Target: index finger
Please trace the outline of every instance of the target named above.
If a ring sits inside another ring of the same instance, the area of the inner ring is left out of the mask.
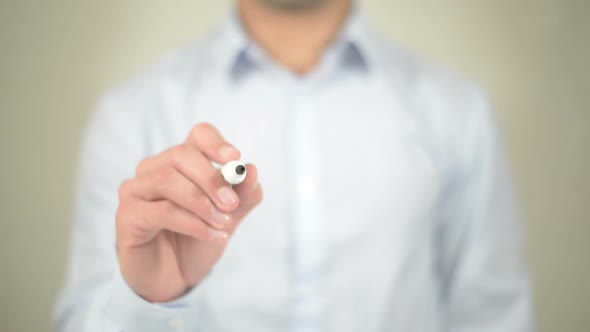
[[[232,144],[228,143],[214,126],[208,123],[199,123],[193,127],[186,140],[186,144],[193,146],[203,153],[208,159],[219,164],[224,164],[230,161],[240,159],[240,153]]]

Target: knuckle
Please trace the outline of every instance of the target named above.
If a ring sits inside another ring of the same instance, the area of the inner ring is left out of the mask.
[[[127,214],[127,209],[124,205],[120,204],[116,212],[116,216],[115,220],[117,225],[124,223],[125,217]]]
[[[135,170],[135,174],[138,175],[143,173],[147,166],[147,165],[151,159],[152,158],[145,158],[140,162],[138,164]]]
[[[132,220],[134,220],[133,215],[134,210],[131,204],[127,203],[123,204],[120,204],[116,212],[115,222],[118,230],[123,229],[125,225],[126,226],[130,225]]]
[[[189,136],[192,141],[196,141],[213,127],[212,125],[206,122],[202,122],[195,125],[193,127],[191,131]]]
[[[116,212],[115,225],[116,236],[118,245],[125,247],[133,245],[139,237],[143,236],[146,229],[149,229],[149,216],[145,216],[146,210],[138,201],[132,200],[120,204]]]
[[[132,183],[132,180],[128,179],[123,181],[118,188],[118,195],[120,199],[129,195]]]
[[[170,161],[175,167],[179,167],[183,164],[184,160],[186,157],[187,149],[185,145],[178,145],[174,147],[173,147],[170,152]]]
[[[197,124],[193,127],[192,132],[198,135],[209,131],[213,129],[214,128],[213,125],[207,122],[202,122]]]

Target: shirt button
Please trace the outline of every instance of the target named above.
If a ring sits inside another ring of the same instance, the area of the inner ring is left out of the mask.
[[[181,329],[184,325],[184,321],[182,318],[178,317],[175,317],[168,320],[168,326],[173,329],[177,330]]]

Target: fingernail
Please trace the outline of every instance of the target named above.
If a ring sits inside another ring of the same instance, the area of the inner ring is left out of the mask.
[[[224,186],[219,189],[217,193],[219,201],[223,204],[226,205],[233,205],[238,201],[238,197],[236,193],[230,188]]]
[[[238,154],[239,154],[238,150],[232,146],[228,145],[226,145],[219,150],[219,155],[222,159],[229,160],[233,159]]]
[[[226,239],[228,238],[228,234],[227,232],[213,229],[210,229],[210,234],[213,239]]]
[[[258,181],[254,184],[254,185],[251,190],[253,192],[257,190],[260,184]]]
[[[223,224],[229,224],[231,221],[231,216],[228,214],[224,213],[220,211],[215,208],[213,208],[212,211],[212,216],[214,220],[218,223]]]

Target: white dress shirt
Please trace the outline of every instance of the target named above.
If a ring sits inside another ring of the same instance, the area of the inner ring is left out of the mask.
[[[344,29],[311,75],[298,76],[276,64],[244,34],[236,14],[201,43],[173,54],[140,77],[113,90],[101,100],[87,130],[82,148],[67,282],[56,311],[57,330],[71,332],[232,331],[403,331],[527,331],[531,329],[529,285],[521,251],[521,234],[508,172],[486,99],[479,89],[446,71],[425,62],[373,33],[355,11],[348,19]],[[205,280],[183,297],[170,303],[148,303],[130,289],[120,275],[115,248],[115,213],[118,205],[117,188],[124,179],[132,177],[139,161],[183,142],[191,127],[200,122],[210,122],[242,152],[243,160],[257,164],[266,199],[244,220],[230,241],[226,253]]]

